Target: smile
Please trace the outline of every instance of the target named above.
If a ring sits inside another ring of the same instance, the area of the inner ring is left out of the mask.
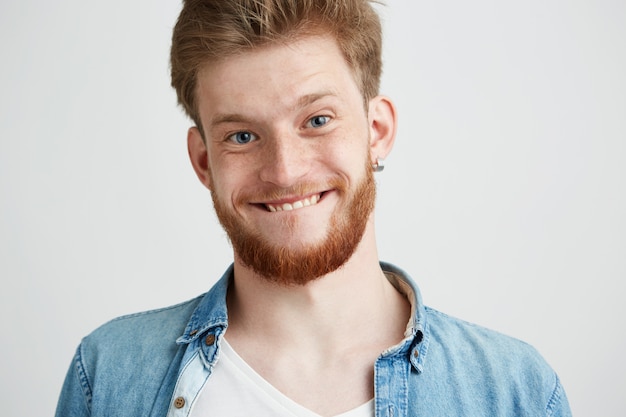
[[[264,203],[265,207],[271,212],[277,212],[297,210],[298,209],[315,205],[319,202],[321,198],[321,194],[316,194],[309,197],[289,203],[282,203],[276,204]]]

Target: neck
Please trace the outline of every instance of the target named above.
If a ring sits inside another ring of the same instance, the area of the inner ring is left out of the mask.
[[[373,221],[369,221],[361,242],[352,257],[338,270],[301,286],[286,286],[274,283],[256,274],[248,268],[235,261],[235,280],[229,294],[229,328],[227,336],[231,343],[241,340],[272,340],[277,344],[298,349],[317,350],[319,354],[328,351],[335,351],[339,347],[344,349],[363,342],[374,331],[378,331],[382,342],[391,344],[400,340],[408,319],[408,304],[387,280],[379,265],[373,229]],[[320,339],[320,329],[324,329],[324,337]]]
[[[229,342],[241,357],[266,380],[289,398],[321,415],[335,415],[361,405],[374,395],[374,363],[381,352],[401,341],[410,313],[410,306],[406,299],[389,283],[379,265],[373,230],[373,220],[370,219],[361,242],[352,257],[338,270],[302,286],[284,286],[270,282],[236,261],[234,279],[228,295],[229,325],[226,335]]]

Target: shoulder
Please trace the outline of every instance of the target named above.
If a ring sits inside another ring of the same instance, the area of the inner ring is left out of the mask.
[[[164,387],[169,390],[173,380],[168,375],[177,370],[181,350],[176,341],[183,333],[191,315],[203,296],[169,307],[123,316],[112,320],[96,329],[82,340],[77,350],[65,380],[56,415],[69,415],[80,409],[92,415],[119,415],[119,410],[124,408],[126,415],[144,415],[159,397],[157,393]]]
[[[462,357],[464,362],[475,362],[481,365],[488,363],[502,366],[520,364],[527,368],[531,367],[552,373],[551,369],[535,348],[526,342],[476,324],[453,317],[426,306],[426,338],[428,336],[429,354],[437,355],[436,350],[443,350],[451,358]]]
[[[477,324],[466,321],[449,315],[435,309],[429,307],[425,307],[428,329],[433,338],[440,339],[444,341],[449,338],[460,337],[469,342],[474,342],[478,344],[486,344],[486,347],[495,347],[503,345],[508,346],[514,346],[525,349],[532,349],[532,347],[527,343],[515,338]]]
[[[545,415],[552,415],[550,410],[562,407],[567,408],[567,401],[558,377],[554,371],[535,348],[527,343],[501,333],[445,314],[431,308],[425,307],[426,325],[424,336],[423,376],[427,380],[439,384],[446,380],[445,386],[454,391],[454,395],[460,397],[477,406],[482,402],[495,410],[500,409],[517,410],[518,415],[534,415],[529,410]]]
[[[174,348],[176,344],[176,339],[182,335],[190,317],[203,296],[199,296],[191,300],[178,304],[158,309],[126,315],[114,319],[97,328],[83,339],[79,348],[83,357],[99,357],[112,355],[119,359],[128,356],[144,355],[155,354],[167,347]]]
[[[88,346],[95,345],[102,346],[123,344],[126,340],[135,344],[144,342],[151,343],[167,340],[173,342],[182,334],[192,313],[204,295],[175,305],[162,308],[125,315],[114,319],[97,328],[83,339],[82,344]]]

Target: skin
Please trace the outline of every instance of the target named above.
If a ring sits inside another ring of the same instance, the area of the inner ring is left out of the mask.
[[[332,37],[322,35],[297,38],[289,43],[266,46],[212,63],[198,75],[199,112],[206,138],[194,127],[188,131],[189,156],[199,179],[240,223],[256,231],[271,245],[303,249],[323,243],[333,223],[331,219],[343,216],[357,186],[366,176],[367,165],[389,154],[395,137],[396,121],[395,108],[388,98],[380,96],[371,99],[366,107],[352,72]],[[228,296],[229,322],[226,339],[246,362],[271,384],[293,400],[321,415],[332,416],[359,406],[373,397],[373,363],[384,350],[402,340],[410,309],[407,300],[391,286],[379,266],[374,231],[374,217],[370,214],[361,240],[353,254],[340,269],[301,285],[281,285],[258,274],[234,254],[235,279]],[[289,211],[270,212],[269,206],[295,205],[312,196],[321,196],[319,203]],[[334,186],[338,181],[347,186],[345,193]]]

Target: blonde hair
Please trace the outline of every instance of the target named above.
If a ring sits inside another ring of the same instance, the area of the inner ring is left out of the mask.
[[[309,34],[329,34],[336,39],[346,61],[350,66],[366,103],[378,94],[382,67],[382,37],[380,20],[372,5],[377,0],[184,0],[182,9],[173,32],[170,60],[171,68],[171,84],[177,92],[178,101],[190,118],[201,128],[198,112],[196,94],[198,73],[203,67],[226,57],[243,52],[252,48]]]

